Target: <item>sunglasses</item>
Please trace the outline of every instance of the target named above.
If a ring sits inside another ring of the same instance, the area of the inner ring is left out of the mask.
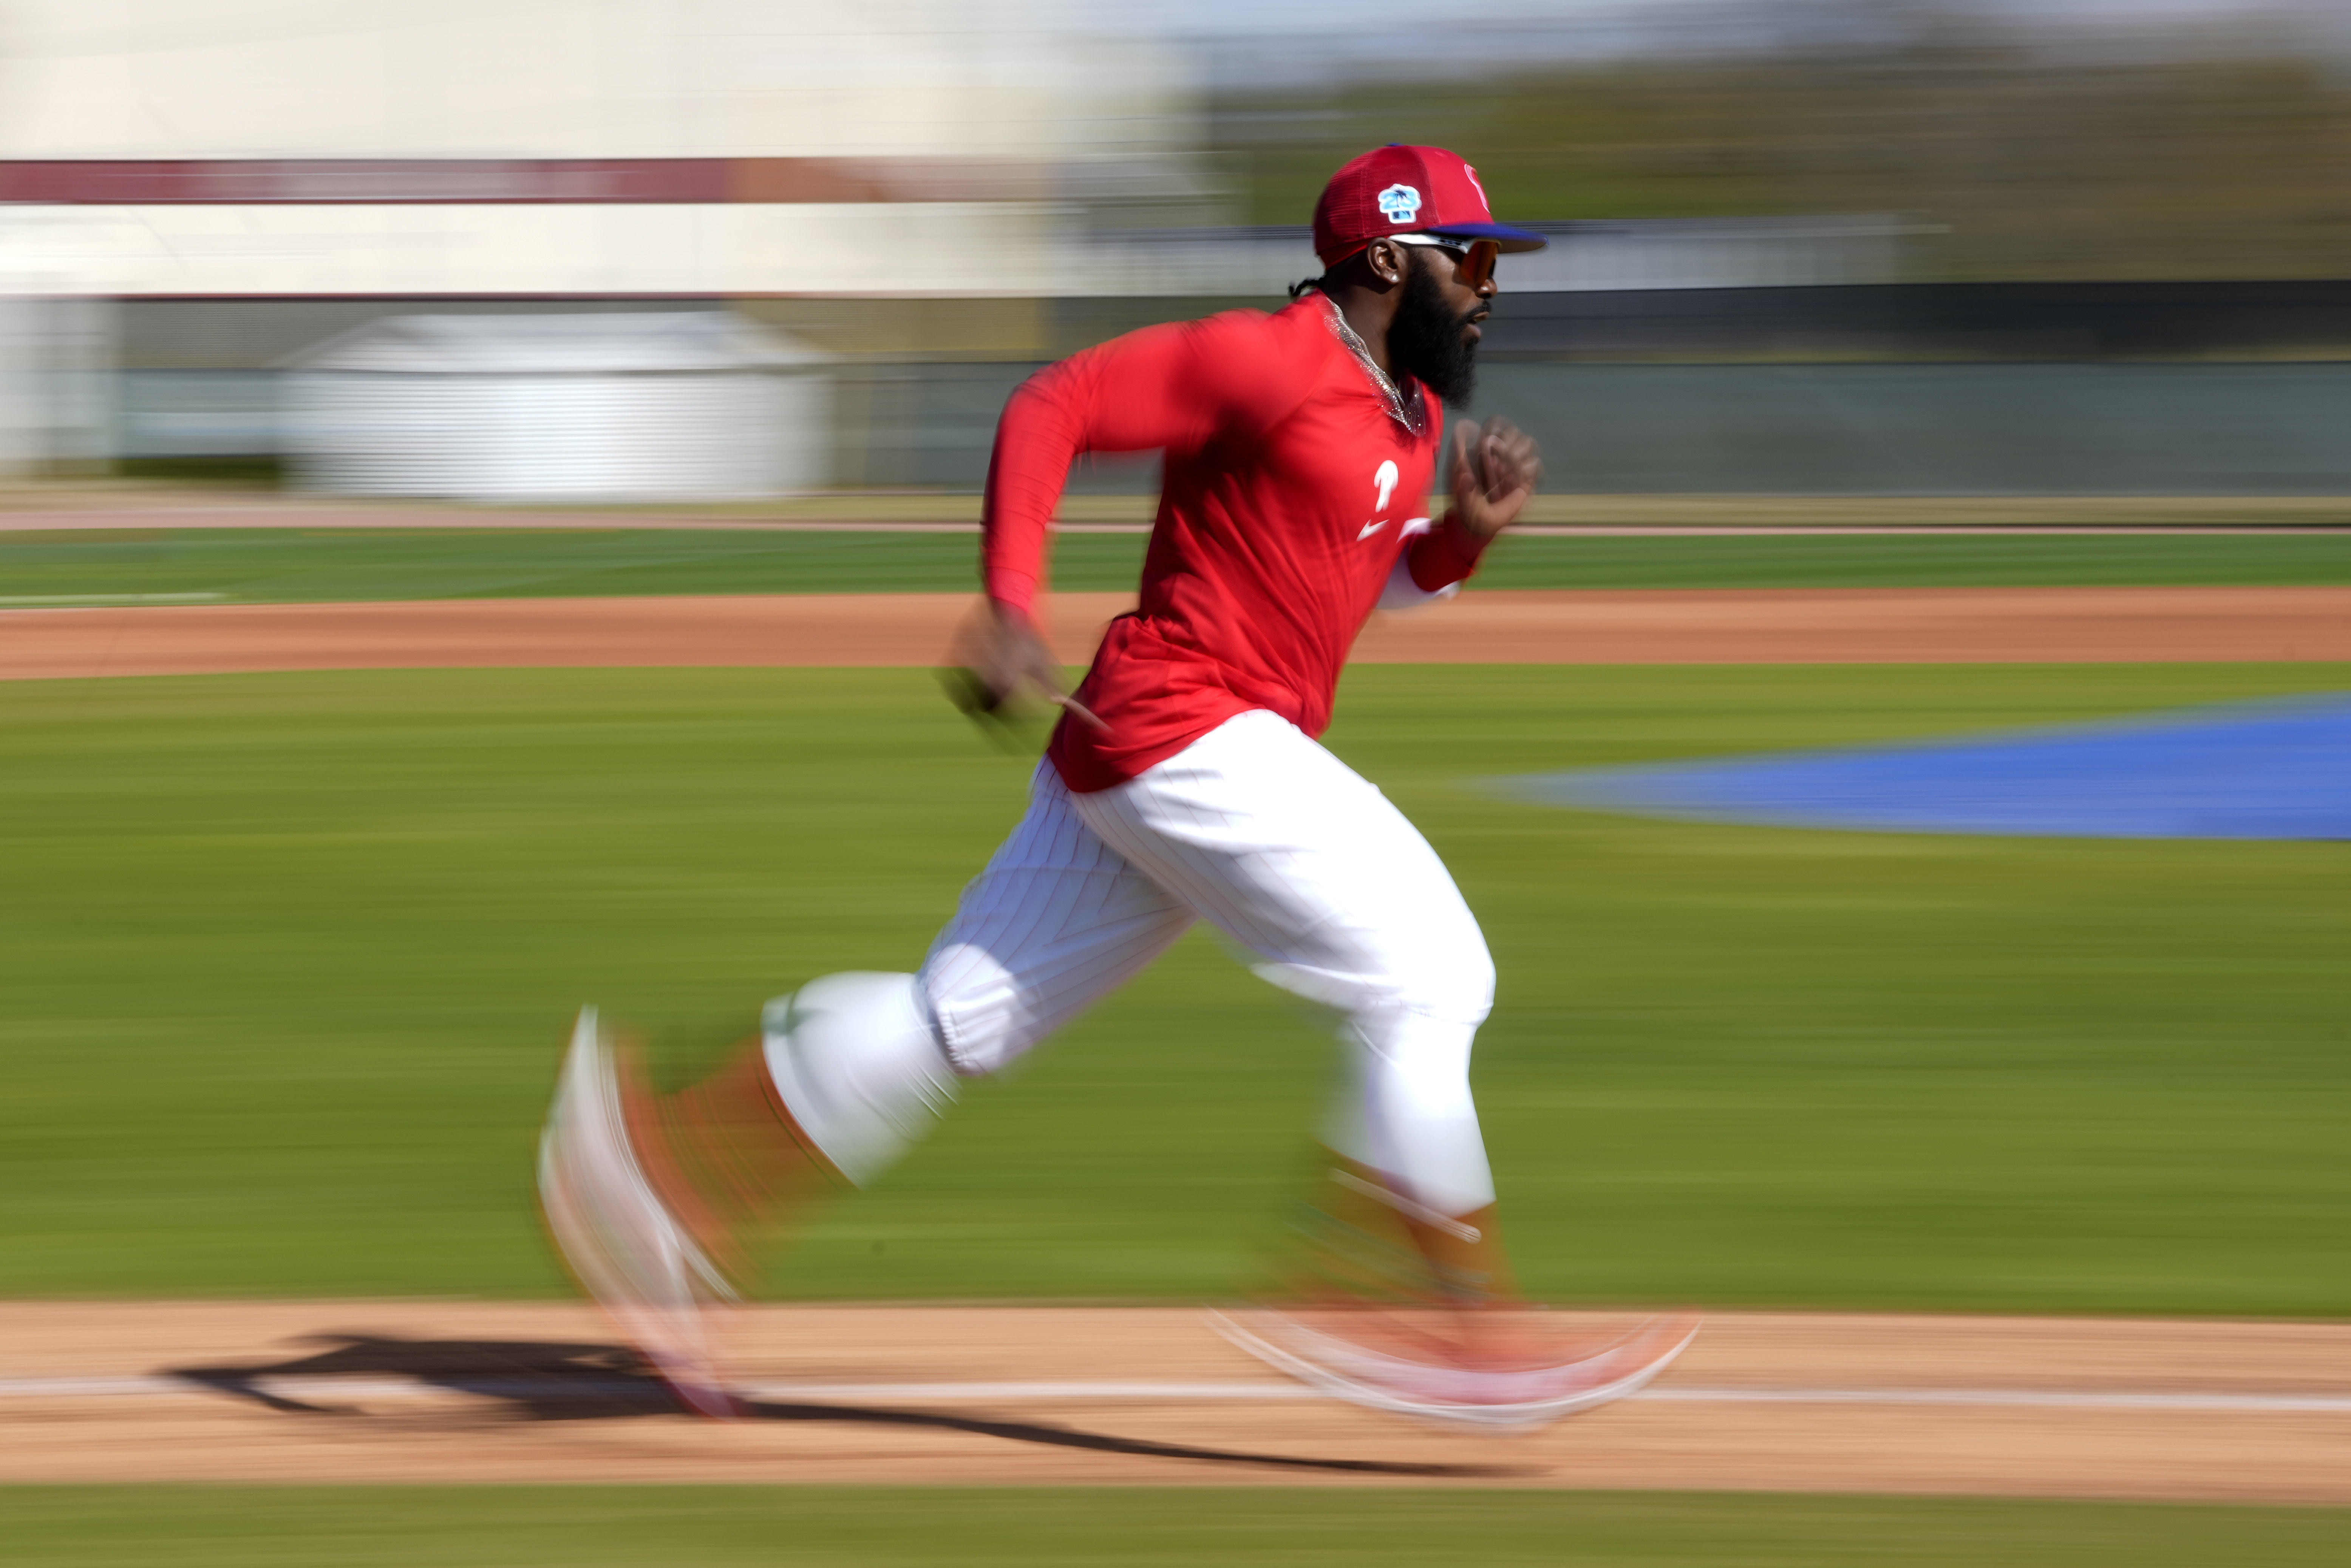
[[[1482,287],[1494,277],[1499,253],[1498,242],[1489,239],[1460,240],[1419,234],[1400,234],[1384,236],[1394,243],[1441,250],[1452,258],[1464,282],[1474,288]]]

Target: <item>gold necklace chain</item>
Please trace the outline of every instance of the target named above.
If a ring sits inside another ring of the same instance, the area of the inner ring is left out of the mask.
[[[1369,353],[1367,346],[1344,319],[1337,305],[1326,295],[1320,295],[1326,308],[1326,319],[1332,329],[1383,396],[1388,413],[1417,439],[1426,432],[1426,403],[1416,380],[1411,397],[1408,401]]]

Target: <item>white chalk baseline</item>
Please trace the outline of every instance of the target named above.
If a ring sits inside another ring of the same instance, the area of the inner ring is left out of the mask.
[[[1627,1396],[1634,1403],[1965,1406],[2235,1414],[2351,1414],[2351,1394],[2316,1393],[1880,1387],[1652,1387]],[[266,1375],[232,1383],[163,1375],[0,1379],[0,1399],[204,1396],[247,1389],[285,1399],[413,1399],[467,1393],[494,1398],[602,1399],[659,1392],[648,1380],[572,1378],[455,1378],[442,1381]],[[941,1404],[1026,1402],[1242,1403],[1320,1401],[1328,1396],[1302,1385],[1267,1382],[1221,1383],[1082,1381],[850,1383],[786,1381],[744,1384],[737,1391],[755,1400]]]

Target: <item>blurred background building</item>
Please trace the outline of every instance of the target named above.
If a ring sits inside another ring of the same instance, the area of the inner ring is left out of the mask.
[[[1314,270],[1302,223],[1331,168],[1378,141],[1437,141],[1471,155],[1502,214],[1550,228],[1552,251],[1506,262],[1480,398],[1544,437],[1560,487],[1580,491],[2351,492],[2351,25],[2334,5],[2219,0],[1550,0],[1550,4],[1164,0],[1100,16],[1060,0],[880,0],[851,8],[773,0],[482,0],[464,9],[344,0],[16,0],[0,39],[0,457],[14,468],[233,474],[364,489],[381,458],[326,454],[366,376],[433,376],[435,398],[502,362],[507,387],[562,385],[579,419],[617,419],[652,353],[672,390],[737,371],[790,423],[749,466],[674,491],[682,499],[758,488],[977,487],[1001,399],[1034,366],[1126,328],[1237,304],[1269,308]],[[659,314],[717,314],[738,371],[624,340]],[[322,356],[371,340],[378,369],[343,367],[334,417],[318,412]],[[418,344],[413,317],[449,362],[434,371],[381,369],[385,343]],[[1081,487],[1147,484],[1147,464],[1100,463]],[[534,315],[614,318],[531,332],[513,323]]]
[[[391,6],[367,0],[21,0],[10,9],[0,125],[0,285],[21,304],[8,322],[16,364],[58,385],[52,365],[110,364],[111,399],[36,418],[29,393],[10,400],[16,459],[87,460],[108,450],[134,464],[269,464],[289,450],[283,409],[284,371],[314,346],[385,317],[735,310],[778,333],[847,353],[836,382],[842,449],[800,478],[925,482],[920,458],[874,440],[921,413],[878,368],[914,355],[947,362],[1040,356],[1038,302],[1073,282],[1072,224],[1165,227],[1202,216],[1197,106],[1147,40],[1083,35],[1052,15],[1051,0],[876,0],[852,6],[717,0],[486,0],[466,6]],[[616,340],[576,329],[572,345]]]

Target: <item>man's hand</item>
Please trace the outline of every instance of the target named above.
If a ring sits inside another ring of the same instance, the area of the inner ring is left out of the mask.
[[[1481,427],[1465,419],[1455,426],[1451,482],[1452,520],[1481,544],[1488,542],[1517,518],[1539,484],[1543,471],[1536,442],[1507,421],[1495,416]]]
[[[976,717],[1006,718],[1008,707],[1016,707],[1024,689],[1033,689],[1045,702],[1064,708],[1097,728],[1107,728],[1103,722],[1065,691],[1060,662],[1028,614],[995,601],[987,601],[967,621],[956,635],[952,654],[956,669],[948,689],[960,708]]]

